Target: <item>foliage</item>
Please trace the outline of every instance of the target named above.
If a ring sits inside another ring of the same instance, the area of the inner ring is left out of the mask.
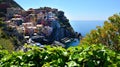
[[[111,49],[118,51],[120,50],[120,14],[116,14],[114,15],[110,17],[109,16],[109,20],[104,22],[104,26],[103,27],[99,27],[98,25],[97,30],[92,30],[90,34],[87,34],[85,38],[81,41],[81,44],[90,44],[88,45],[95,44],[100,44],[100,43],[105,45],[109,47]]]
[[[104,46],[100,44],[101,45],[94,45],[94,44],[90,46],[86,45],[83,46],[83,45],[75,47],[71,47],[67,49],[65,49],[61,47],[55,47],[47,46],[43,48],[38,47],[34,46],[27,46],[25,47],[29,50],[27,52],[19,51],[20,52],[15,52],[7,54],[7,52],[3,50],[1,50],[3,53],[0,52],[0,58],[1,58],[0,62],[0,66],[4,67],[8,66],[7,67],[13,66],[14,67],[44,67],[74,67],[74,66],[79,67],[96,67],[94,66],[101,67],[111,66],[109,67],[117,66],[115,67],[120,66],[120,54],[108,49]]]

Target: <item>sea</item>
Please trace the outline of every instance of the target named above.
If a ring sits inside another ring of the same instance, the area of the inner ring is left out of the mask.
[[[102,20],[98,21],[70,21],[70,23],[73,28],[75,32],[81,33],[81,34],[83,37],[87,35],[85,34],[89,34],[91,30],[95,30],[97,26],[101,26],[101,28],[104,24],[104,21]],[[75,40],[77,41],[74,41],[70,43],[66,44],[66,48],[70,47],[71,46],[76,46],[80,44],[80,40]]]

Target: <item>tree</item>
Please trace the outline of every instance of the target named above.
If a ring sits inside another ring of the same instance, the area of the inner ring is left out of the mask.
[[[84,43],[91,45],[92,44],[100,44],[100,43],[105,45],[109,47],[111,49],[118,51],[120,50],[120,14],[116,14],[114,15],[110,17],[109,17],[108,21],[106,21],[104,22],[104,26],[103,27],[99,27],[98,25],[97,30],[92,30],[90,34],[87,34],[85,38],[84,37],[82,41],[81,39],[81,44],[85,44]]]

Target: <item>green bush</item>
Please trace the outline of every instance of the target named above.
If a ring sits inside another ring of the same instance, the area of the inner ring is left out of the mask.
[[[1,60],[0,61],[0,66],[5,67],[9,67],[11,66],[16,67],[20,66],[18,67],[52,67],[50,66],[55,67],[75,67],[73,66],[78,67],[106,67],[110,66],[111,67],[116,67],[114,66],[119,67],[120,65],[120,54],[116,52],[106,48],[106,47],[100,44],[101,45],[92,44],[94,45],[89,46],[84,44],[84,45],[79,46],[75,47],[71,47],[67,49],[65,49],[61,47],[53,47],[47,46],[43,48],[38,47],[34,46],[35,47],[31,46],[27,46],[27,48],[31,49],[26,52],[24,52],[20,51],[7,54],[4,54],[4,57],[2,53],[0,53],[0,57],[2,56]]]
[[[98,25],[97,30],[92,30],[90,34],[87,34],[85,38],[84,37],[82,41],[81,39],[81,44],[89,44],[87,45],[96,44],[102,44],[107,46],[111,49],[118,51],[120,51],[120,14],[116,14],[114,15],[110,17],[109,16],[109,20],[104,22],[104,26],[103,27],[99,27]]]

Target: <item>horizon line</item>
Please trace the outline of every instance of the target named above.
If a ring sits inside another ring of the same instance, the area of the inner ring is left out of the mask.
[[[68,20],[71,21],[107,21],[105,20]]]

